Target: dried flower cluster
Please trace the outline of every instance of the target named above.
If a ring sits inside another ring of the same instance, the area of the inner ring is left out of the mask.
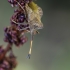
[[[13,70],[17,65],[16,56],[14,56],[12,52],[11,45],[9,43],[4,50],[3,45],[0,45],[0,70]],[[9,53],[9,54],[8,55],[8,53]]]
[[[33,0],[8,0],[8,2],[12,5],[10,6],[15,7],[14,13],[10,19],[10,26],[6,27],[4,30],[4,34],[5,36],[4,41],[8,43],[7,47],[4,49],[3,50],[3,46],[0,46],[0,70],[13,70],[13,68],[15,68],[17,64],[16,58],[13,53],[12,48],[13,44],[17,47],[19,47],[23,45],[23,44],[27,42],[28,39],[26,35],[24,34],[26,33],[30,33],[31,35],[31,40],[30,49],[28,55],[29,60],[30,58],[32,48],[33,38],[34,35],[40,33],[36,30],[41,29],[43,28],[43,24],[42,24],[41,20],[43,13],[42,9],[36,4],[35,4]],[[9,53],[7,57],[7,52],[10,52],[10,55]]]

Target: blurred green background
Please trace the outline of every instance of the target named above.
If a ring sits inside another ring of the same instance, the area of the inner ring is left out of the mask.
[[[42,19],[43,25],[44,23],[44,28],[42,30],[38,30],[40,31],[40,34],[36,35],[34,38],[33,46],[32,51],[31,59],[30,60],[26,58],[27,55],[29,50],[30,42],[30,34],[27,34],[27,35],[29,39],[27,43],[22,46],[22,47],[18,49],[14,46],[14,48],[13,49],[15,54],[18,58],[17,57],[18,63],[18,65],[16,69],[14,70],[70,70],[70,1],[66,0],[37,0],[36,3],[41,7],[42,7],[44,13]],[[4,36],[4,32],[3,31],[4,27],[9,26],[10,24],[10,18],[14,12],[13,13],[14,9],[14,8],[11,7],[7,0],[0,0],[0,44],[2,44],[6,45],[6,44],[3,40]]]

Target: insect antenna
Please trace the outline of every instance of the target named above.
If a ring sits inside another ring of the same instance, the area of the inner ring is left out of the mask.
[[[31,36],[30,47],[28,55],[29,60],[31,55],[32,50],[33,40],[34,34],[32,29],[31,34]]]

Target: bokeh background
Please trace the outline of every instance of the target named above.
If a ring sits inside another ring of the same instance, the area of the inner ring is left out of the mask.
[[[32,51],[31,59],[30,60],[26,58],[27,55],[29,50],[30,42],[30,34],[27,34],[27,35],[29,39],[27,43],[22,46],[22,47],[18,49],[14,46],[13,50],[15,54],[18,58],[17,59],[19,64],[18,65],[16,69],[14,70],[70,70],[70,1],[66,0],[37,0],[36,3],[41,7],[42,7],[44,13],[42,19],[43,25],[44,23],[44,28],[42,30],[38,30],[40,31],[40,34],[36,35],[34,38],[33,46]],[[6,44],[3,40],[4,36],[4,32],[3,31],[4,27],[9,26],[10,24],[10,18],[14,12],[13,13],[14,9],[14,8],[11,7],[7,0],[0,0],[0,44],[2,44],[6,45]]]

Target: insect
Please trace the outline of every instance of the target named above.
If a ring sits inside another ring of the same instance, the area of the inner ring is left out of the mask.
[[[36,30],[44,28],[43,27],[43,25],[41,21],[41,16],[42,18],[43,13],[42,9],[35,4],[34,2],[30,2],[30,4],[28,5],[26,5],[26,10],[28,18],[28,22],[30,26],[30,30],[31,38],[30,48],[28,56],[30,58],[32,48],[33,38],[35,33],[40,33]]]

